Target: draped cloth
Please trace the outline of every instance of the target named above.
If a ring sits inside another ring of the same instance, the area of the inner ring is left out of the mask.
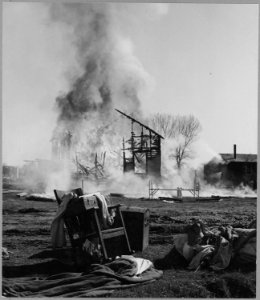
[[[73,197],[73,193],[67,193],[69,194],[65,194],[62,198],[62,201],[57,212],[53,221],[52,220],[51,229],[51,241],[53,248],[60,247],[64,247],[66,244],[66,240],[64,228],[64,219],[63,217],[66,211],[68,204]]]
[[[53,248],[57,248],[64,247],[66,244],[66,240],[64,228],[64,215],[67,209],[69,202],[76,196],[72,193],[67,193],[62,197],[62,201],[54,218],[51,225],[51,240],[52,246]],[[101,211],[102,219],[102,221],[104,225],[112,223],[111,222],[111,217],[108,211],[108,208],[107,203],[105,198],[101,193],[97,192],[96,193],[80,196],[80,198],[83,198],[84,205],[87,210],[91,207],[88,204],[88,199],[95,197],[97,201],[98,206]]]
[[[4,278],[2,285],[3,295],[7,297],[93,297],[109,295],[116,289],[123,288],[128,288],[137,285],[154,281],[162,276],[162,271],[157,270],[152,266],[147,269],[140,276],[133,276],[134,272],[131,276],[125,274],[131,274],[131,268],[136,269],[136,264],[130,260],[120,258],[106,265],[97,264],[93,264],[90,272],[86,273],[61,273],[42,279],[37,279],[29,277],[17,278]],[[125,272],[126,269],[129,272]]]

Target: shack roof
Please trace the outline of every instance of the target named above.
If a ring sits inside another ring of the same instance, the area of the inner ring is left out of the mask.
[[[257,154],[236,154],[236,158],[234,158],[234,154],[232,153],[220,153],[221,158],[227,163],[231,162],[257,162]]]

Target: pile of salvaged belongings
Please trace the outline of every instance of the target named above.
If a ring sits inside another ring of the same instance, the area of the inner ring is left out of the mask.
[[[162,271],[156,270],[151,261],[129,255],[124,255],[104,265],[100,264],[92,264],[91,268],[88,272],[78,273],[63,273],[50,276],[46,278],[33,278],[29,277],[15,278],[3,278],[3,296],[10,297],[100,297],[110,295],[116,289],[127,288],[156,280],[162,276]]]
[[[207,267],[215,271],[222,270],[228,267],[232,259],[236,258],[241,263],[256,263],[256,229],[254,228],[247,229],[241,228],[234,228],[231,226],[221,226],[216,230],[208,230],[201,220],[197,220],[193,219],[191,224],[187,227],[186,233],[174,236],[174,241],[175,249],[189,262],[188,269],[197,271],[198,269]]]
[[[51,239],[53,248],[58,248],[66,246],[66,240],[64,228],[64,219],[63,217],[69,204],[72,199],[79,198],[72,192],[68,192],[70,193],[65,193],[61,200],[62,200],[58,210],[54,219],[51,225]],[[92,206],[97,206],[101,210],[102,224],[105,226],[109,226],[113,224],[115,215],[115,211],[113,209],[110,213],[108,210],[108,200],[101,193],[97,192],[97,193],[88,194],[86,195],[80,196],[83,200],[84,205],[87,210]],[[87,239],[85,244],[84,242],[83,248],[85,251],[89,251],[90,255],[94,253],[99,255],[101,253],[100,248],[101,247],[97,240],[89,241]]]

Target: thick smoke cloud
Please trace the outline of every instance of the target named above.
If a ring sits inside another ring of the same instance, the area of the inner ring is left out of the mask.
[[[52,14],[55,19],[65,22],[73,28],[74,42],[77,48],[77,56],[79,62],[82,66],[84,72],[73,84],[72,89],[65,96],[57,98],[57,104],[60,111],[59,121],[65,121],[69,120],[78,121],[86,113],[92,111],[109,109],[111,104],[111,84],[109,81],[112,58],[112,37],[110,33],[110,26],[108,18],[108,7],[78,4],[63,4],[65,5],[53,6]]]
[[[113,131],[115,136],[122,132],[122,127],[116,121],[116,113],[113,108],[118,108],[135,114],[141,116],[140,107],[139,92],[145,85],[148,76],[137,59],[133,55],[130,42],[118,34],[116,25],[113,21],[114,8],[112,4],[55,4],[50,6],[50,14],[53,21],[57,22],[66,27],[67,31],[70,33],[68,37],[76,48],[76,54],[81,73],[71,83],[71,88],[68,92],[56,98],[56,104],[58,111],[58,118],[53,137],[59,139],[66,130],[72,132],[72,145],[82,147],[88,139],[88,148],[102,144],[106,144],[102,142],[104,134]],[[96,129],[99,135],[93,133]]]

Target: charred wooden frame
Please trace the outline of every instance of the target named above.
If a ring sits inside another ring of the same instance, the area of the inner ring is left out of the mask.
[[[131,120],[131,137],[127,140],[123,139],[123,172],[134,172],[135,174],[146,175],[150,175],[154,177],[161,177],[161,140],[163,137],[152,129],[130,116],[117,109],[115,110],[130,120]],[[136,134],[134,130],[134,124],[138,124],[140,127],[140,133]],[[141,171],[137,168],[137,164],[141,165]]]

